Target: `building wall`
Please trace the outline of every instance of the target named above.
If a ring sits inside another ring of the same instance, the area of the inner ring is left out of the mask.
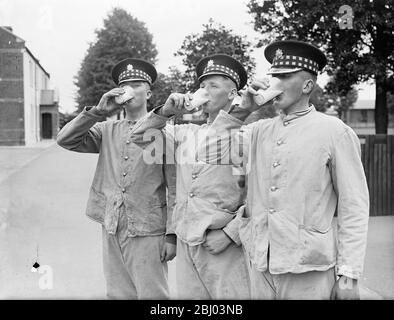
[[[344,118],[344,122],[348,125],[358,134],[364,134],[373,135],[376,133],[375,128],[375,124],[374,109],[349,109],[346,113]],[[394,114],[389,114],[388,134],[394,134]]]
[[[12,33],[12,29],[0,27],[0,145],[31,145],[40,140],[40,91],[49,87],[49,77],[25,46],[25,41]]]
[[[5,30],[0,29],[0,145],[23,145],[25,141],[24,130],[24,107],[23,102],[24,98],[23,85],[23,56],[21,49],[24,45],[22,40],[17,38]]]
[[[24,125],[23,102],[24,97],[23,88],[23,72],[22,63],[23,57],[20,50],[0,50],[0,131],[0,145],[19,145],[24,143]]]
[[[27,146],[31,145],[41,140],[40,125],[40,94],[42,89],[48,89],[49,82],[49,78],[39,66],[26,49],[23,53],[24,79],[24,113],[26,121],[25,122],[25,140]]]

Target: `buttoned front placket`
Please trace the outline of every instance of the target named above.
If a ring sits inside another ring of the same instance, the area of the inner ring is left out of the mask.
[[[123,146],[122,145],[121,164],[121,175],[119,181],[120,181],[119,185],[122,196],[123,202],[124,200],[125,194],[128,190],[128,188],[132,182],[133,178],[130,174],[131,169],[134,161],[135,161],[134,156],[135,152],[132,152],[133,148],[136,147],[131,141],[131,131],[136,123],[136,121],[127,120],[128,129],[126,132],[126,136],[122,142]],[[129,218],[128,219],[128,237],[136,236],[136,230]]]
[[[287,166],[289,151],[291,147],[289,143],[291,140],[292,129],[296,122],[297,119],[307,114],[315,108],[311,106],[307,109],[300,112],[288,115],[281,114],[278,118],[275,124],[274,135],[274,139],[272,149],[272,163],[270,167],[270,179],[268,193],[268,201],[269,205],[268,212],[268,224],[270,217],[274,216],[277,212],[283,210],[285,203],[284,199],[286,190],[288,185],[287,176]]]
[[[272,160],[270,166],[270,178],[268,194],[269,206],[268,211],[269,217],[282,209],[283,203],[280,198],[283,198],[283,193],[287,185],[287,180],[286,167],[285,165],[287,161],[286,157],[287,155],[287,143],[289,128],[291,125],[291,121],[284,119],[279,118],[275,126],[276,128],[274,129],[276,132],[274,140],[272,143]]]
[[[189,201],[193,199],[196,195],[197,191],[197,186],[199,182],[198,178],[204,166],[203,164],[199,163],[199,161],[197,153],[194,156],[194,160],[192,164],[187,165],[190,170],[191,178],[189,188],[187,191],[188,193],[187,207],[189,205]],[[196,146],[200,144],[202,142],[198,139],[200,139],[205,136],[203,135],[201,130],[207,130],[207,124],[201,126],[198,130],[194,132],[194,138],[198,140],[191,141],[188,143],[194,143],[194,147],[190,147],[190,150],[197,150]],[[186,211],[187,213],[187,208]]]
[[[194,198],[192,197],[196,196],[197,190],[197,188],[199,181],[198,179],[201,172],[204,166],[204,165],[196,163],[191,166],[191,179],[189,193],[189,198]]]

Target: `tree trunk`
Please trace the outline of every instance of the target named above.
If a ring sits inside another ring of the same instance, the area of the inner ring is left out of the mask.
[[[376,134],[387,134],[388,124],[388,119],[387,96],[387,89],[385,85],[385,79],[380,76],[376,76],[376,86],[375,109],[375,126]]]
[[[388,66],[388,58],[391,53],[388,46],[389,42],[387,34],[391,30],[386,28],[388,27],[380,22],[376,24],[376,33],[373,40],[376,63],[375,82],[376,86],[375,109],[375,122],[376,134],[387,134],[388,126],[387,90],[387,86],[386,82]],[[381,0],[377,0],[373,2],[377,16],[380,17],[383,15],[385,3],[387,1]]]

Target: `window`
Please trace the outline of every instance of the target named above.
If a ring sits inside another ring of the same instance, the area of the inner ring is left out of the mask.
[[[361,116],[359,121],[364,123],[368,122],[368,113],[367,111],[369,110],[360,110],[360,116]]]

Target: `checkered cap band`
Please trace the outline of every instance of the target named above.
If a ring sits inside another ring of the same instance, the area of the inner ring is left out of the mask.
[[[288,55],[282,55],[284,56],[278,58],[274,58],[273,62],[271,67],[275,68],[276,67],[299,68],[305,68],[310,70],[316,73],[317,75],[319,68],[318,63],[310,59],[298,56]]]
[[[206,67],[204,70],[202,75],[203,75],[207,73],[218,72],[224,74],[226,74],[236,81],[237,87],[239,87],[240,83],[240,78],[238,74],[238,73],[233,70],[232,69],[222,65],[213,64],[211,65]]]
[[[152,81],[152,80],[150,76],[145,72],[141,70],[135,69],[131,69],[133,70],[126,70],[122,72],[119,76],[118,81],[120,83],[122,81],[137,79],[143,79],[150,83],[151,85]]]

